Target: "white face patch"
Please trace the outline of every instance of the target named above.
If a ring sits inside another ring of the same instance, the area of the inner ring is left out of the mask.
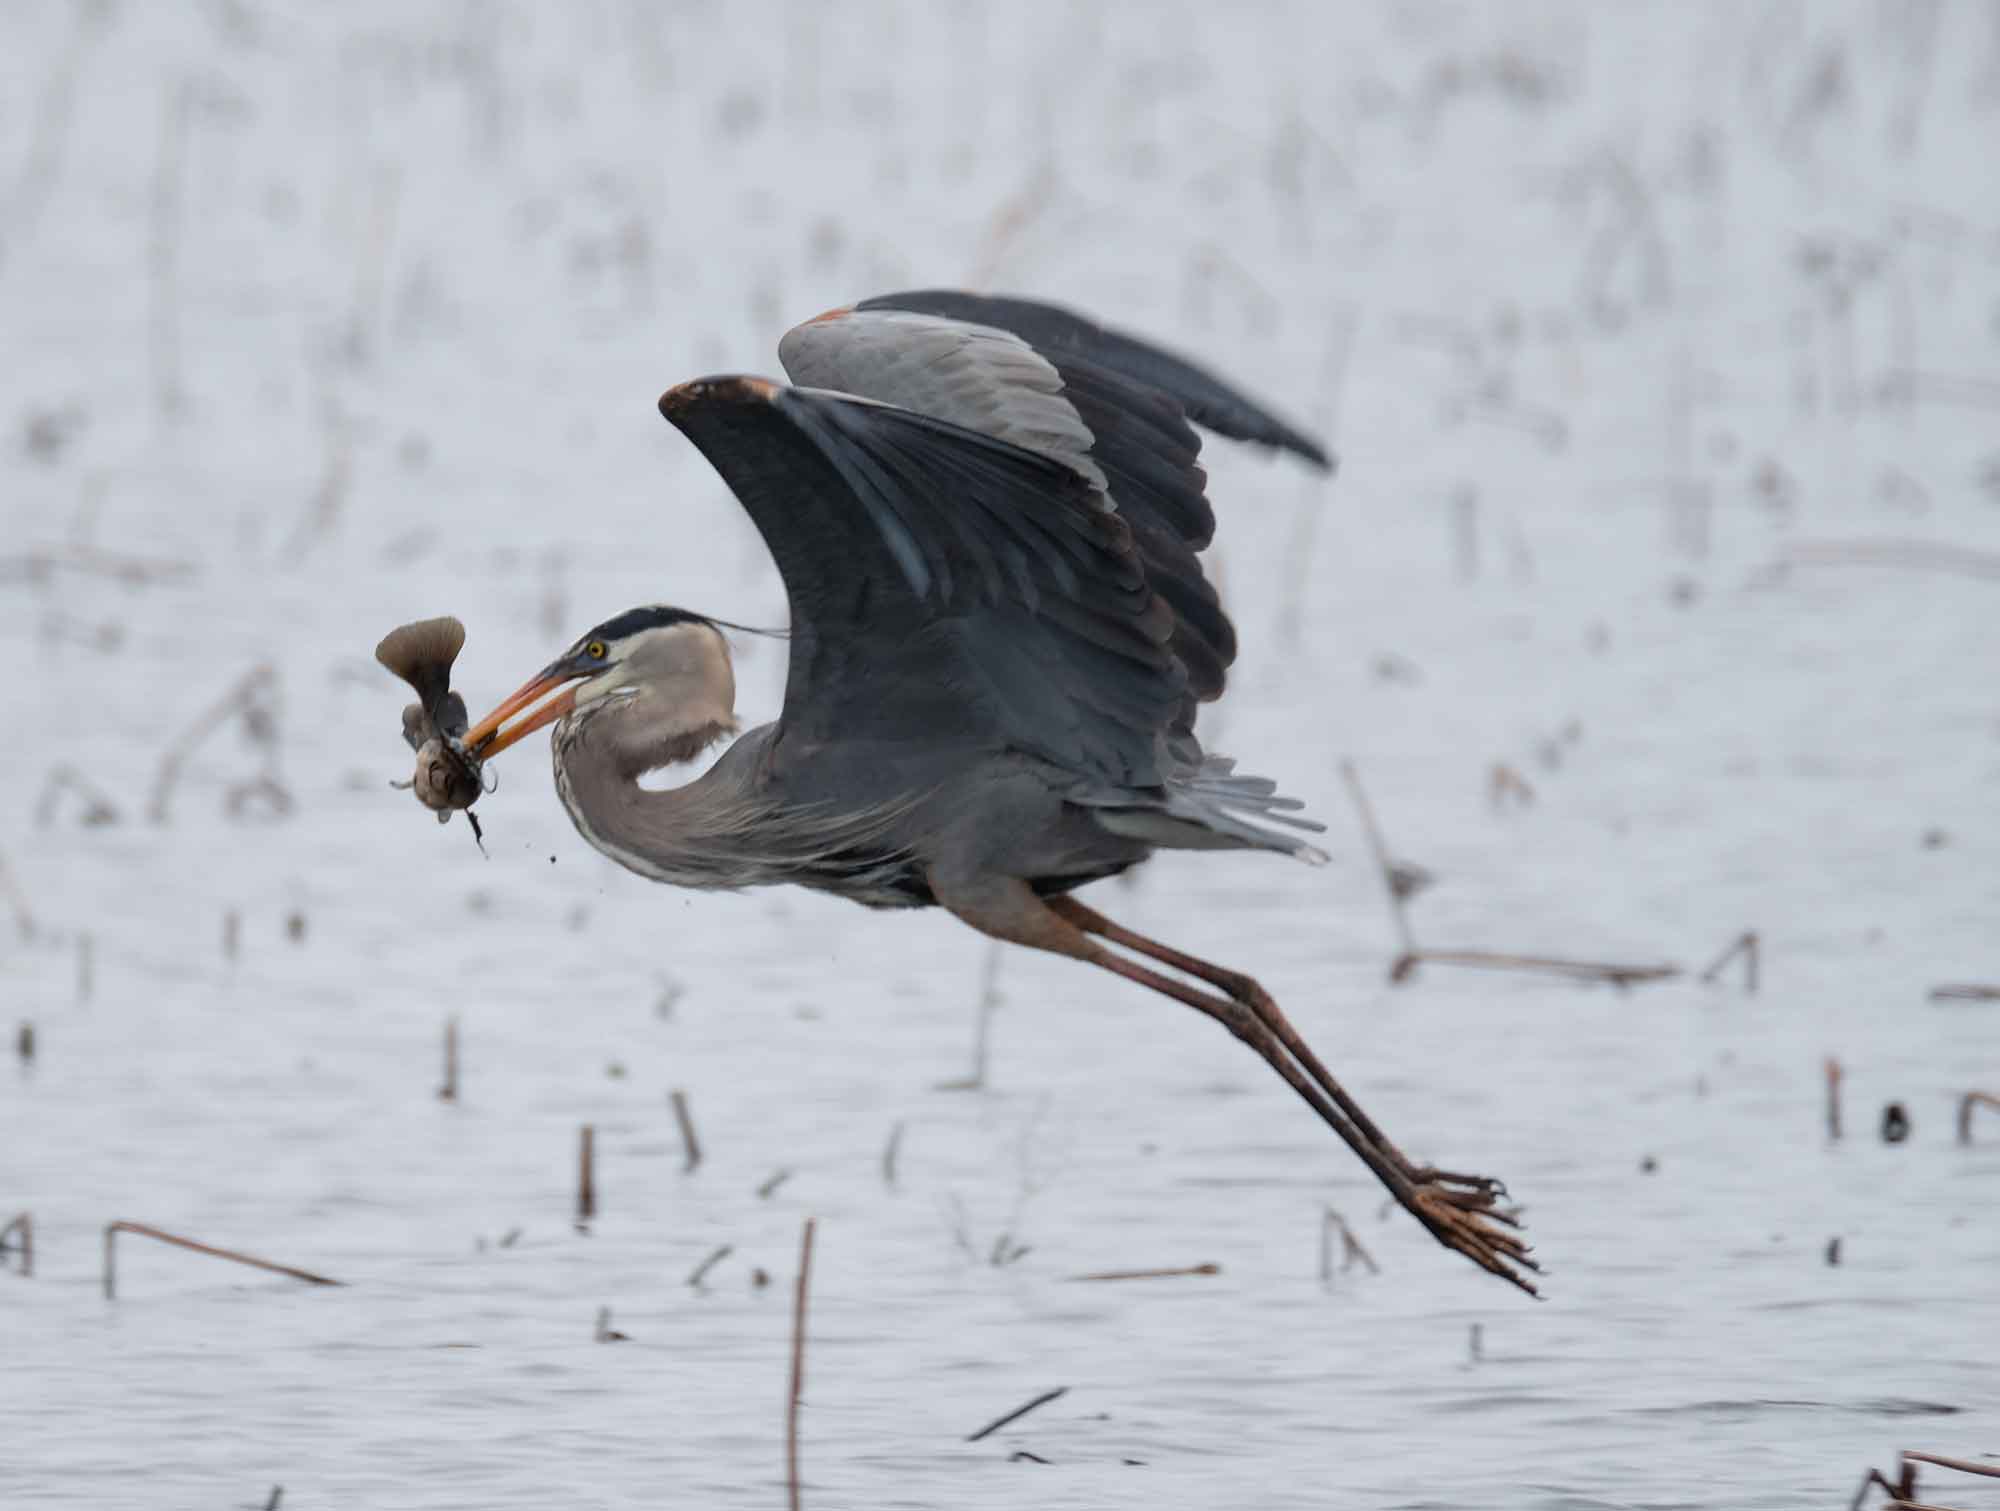
[[[719,631],[704,623],[690,621],[645,630],[611,647],[612,660],[603,673],[579,685],[576,695],[578,708],[612,697],[646,699],[663,735],[681,733],[715,723],[734,724],[735,681],[727,643]]]

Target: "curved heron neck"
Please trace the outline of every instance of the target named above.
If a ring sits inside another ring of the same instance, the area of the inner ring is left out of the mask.
[[[677,885],[701,888],[726,888],[744,885],[748,879],[733,878],[729,862],[732,839],[739,847],[756,814],[745,793],[747,765],[730,760],[730,751],[696,779],[664,790],[641,787],[639,775],[611,742],[591,739],[588,730],[578,730],[575,738],[553,740],[553,764],[558,795],[580,834],[597,850],[638,874]],[[689,733],[687,761],[728,731],[722,725]],[[681,763],[671,758],[648,770]]]

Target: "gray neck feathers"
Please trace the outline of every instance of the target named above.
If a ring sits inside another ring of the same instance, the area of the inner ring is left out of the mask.
[[[908,850],[894,838],[914,799],[854,808],[787,802],[775,792],[763,759],[772,725],[746,735],[695,781],[659,792],[639,787],[639,778],[651,771],[688,762],[736,730],[733,674],[725,641],[712,626],[695,622],[646,631],[601,678],[580,688],[576,710],[558,726],[553,743],[557,789],[579,832],[598,850],[643,876],[691,888],[728,889],[789,882],[826,886],[869,901],[908,902],[894,885],[906,870]]]

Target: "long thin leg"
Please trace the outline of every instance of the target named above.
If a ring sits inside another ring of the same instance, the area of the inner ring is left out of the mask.
[[[1253,1010],[1289,1053],[1373,1144],[1397,1163],[1415,1181],[1437,1180],[1497,1198],[1505,1194],[1504,1185],[1488,1178],[1440,1171],[1411,1164],[1334,1078],[1266,990],[1251,977],[1196,957],[1119,925],[1071,896],[1048,899],[1049,908],[1087,933],[1098,936],[1209,983]]]
[[[1084,960],[1175,999],[1214,1019],[1257,1052],[1372,1170],[1380,1181],[1440,1242],[1534,1295],[1534,1288],[1515,1267],[1538,1270],[1522,1240],[1494,1225],[1509,1220],[1492,1209],[1498,1184],[1478,1177],[1454,1177],[1412,1166],[1334,1080],[1256,982],[1123,929],[1070,899],[1041,900],[1022,883],[987,883],[970,892],[955,893],[933,878],[934,892],[951,911],[989,935]],[[1098,945],[1094,933],[1222,989],[1226,995],[1214,996]]]

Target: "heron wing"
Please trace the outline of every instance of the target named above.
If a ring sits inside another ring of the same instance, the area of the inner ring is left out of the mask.
[[[1226,434],[1288,446],[1324,466],[1324,451],[1214,376],[1170,354],[1053,306],[932,290],[885,296],[819,317],[790,331],[780,344],[781,360],[796,383],[866,396],[942,419],[1060,460],[1116,506],[1128,523],[1148,579],[1175,617],[1169,647],[1188,672],[1187,692],[1173,722],[1176,734],[1190,736],[1198,703],[1219,696],[1237,648],[1235,632],[1197,558],[1216,527],[1190,416]]]
[[[1153,589],[1127,522],[1074,463],[937,417],[862,398],[748,378],[712,378],[681,385],[661,397],[660,411],[701,449],[739,498],[771,550],[791,600],[792,634],[782,728],[803,743],[951,741],[1024,750],[1089,780],[1127,787],[1159,786],[1170,763],[1164,736],[1180,712],[1188,674],[1170,647],[1176,618]]]
[[[1151,343],[1104,326],[1065,308],[1020,298],[977,295],[953,290],[922,290],[878,296],[855,306],[858,312],[905,310],[1012,332],[1059,366],[1065,358],[1077,358],[1170,397],[1192,421],[1228,438],[1256,442],[1293,452],[1325,470],[1333,461],[1321,445],[1224,380],[1192,362]]]

